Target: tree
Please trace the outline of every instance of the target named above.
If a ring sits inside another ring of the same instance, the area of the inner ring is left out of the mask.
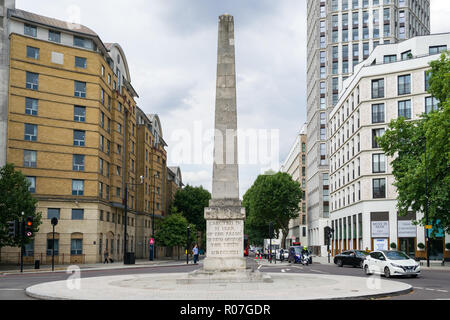
[[[188,222],[194,224],[200,232],[206,232],[206,221],[204,218],[204,209],[209,206],[209,201],[211,198],[210,192],[206,190],[201,187],[193,187],[189,185],[182,190],[178,190],[176,194],[174,199],[173,206],[186,218]]]
[[[158,230],[156,231],[155,238],[156,242],[161,246],[166,247],[184,247],[187,243],[187,228],[189,224],[191,230],[190,235],[190,244],[195,243],[196,239],[196,229],[194,225],[188,223],[187,219],[177,212],[168,216],[167,218],[160,222]],[[178,259],[180,259],[180,253],[178,249]]]
[[[396,180],[394,184],[398,193],[397,206],[400,216],[406,215],[410,209],[416,212],[426,212],[427,202],[428,206],[429,223],[448,231],[450,226],[450,82],[450,57],[448,53],[442,55],[440,60],[431,62],[431,77],[429,81],[429,92],[440,101],[438,109],[427,114],[423,114],[418,121],[406,121],[402,117],[391,122],[387,131],[378,141],[387,156],[394,158],[392,162],[393,174]],[[425,217],[418,223],[425,225]],[[425,149],[427,163],[425,172]],[[425,181],[425,173],[427,177]]]
[[[22,173],[16,170],[12,164],[8,164],[0,169],[0,248],[8,246],[15,247],[19,247],[21,244],[21,239],[19,234],[13,239],[8,236],[8,228],[7,223],[10,221],[22,221],[22,211],[24,214],[24,218],[30,216],[34,218],[33,229],[33,236],[39,231],[39,226],[41,223],[41,213],[36,213],[37,201],[29,191],[30,183]],[[26,243],[31,241],[31,239],[26,238]]]
[[[282,242],[284,245],[289,229],[289,221],[299,217],[300,205],[303,193],[300,184],[292,179],[290,175],[286,173],[278,173],[270,175],[260,175],[252,186],[247,192],[244,197],[243,205],[245,206],[247,211],[246,226],[249,236],[253,236],[253,240],[260,241],[267,238],[269,229],[269,223],[273,222],[275,231],[279,237],[279,229],[283,232]]]

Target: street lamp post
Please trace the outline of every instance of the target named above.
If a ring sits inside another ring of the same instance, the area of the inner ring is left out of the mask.
[[[125,190],[123,202],[124,206],[124,264],[129,264],[129,262],[127,258],[128,253],[127,250],[127,227],[128,221],[127,217],[128,205],[128,185],[133,185],[135,186],[143,184],[144,177],[142,175],[140,178],[140,183],[136,184],[129,183],[125,183]]]
[[[154,233],[155,225],[154,223],[155,219],[155,203],[156,185],[156,179],[157,175],[155,173],[152,177],[153,183],[153,192],[152,211],[152,237],[154,240],[155,236],[155,231]],[[156,246],[156,242],[153,246],[153,250],[151,251],[150,260],[151,261],[153,261],[155,257],[155,252]]]
[[[52,217],[51,223],[53,228],[52,237],[52,271],[54,271],[54,265],[55,247],[55,227],[58,223],[58,220],[55,216],[53,219]]]
[[[427,263],[427,267],[430,267],[430,247],[429,230],[429,226],[428,205],[428,195],[427,174],[427,150],[426,137],[425,140],[425,191],[426,203],[425,207],[426,223],[426,245]]]
[[[190,226],[188,226],[187,229],[187,234],[186,251],[186,259],[188,265],[189,263],[189,250],[190,230]]]

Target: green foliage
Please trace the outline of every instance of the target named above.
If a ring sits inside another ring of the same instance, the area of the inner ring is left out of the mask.
[[[20,222],[22,219],[22,212],[24,212],[24,218],[31,216],[34,218],[33,234],[35,235],[39,230],[39,227],[41,223],[41,213],[36,213],[37,201],[28,191],[30,184],[24,175],[20,172],[15,170],[14,166],[12,164],[8,164],[0,169],[0,247],[10,246],[15,247],[20,246],[20,235],[13,239],[8,237],[8,227],[7,222],[16,220]],[[31,239],[26,238],[26,243],[31,241]]]
[[[201,187],[193,187],[188,185],[183,189],[176,192],[174,201],[173,205],[188,221],[196,226],[199,231],[204,232],[206,231],[206,221],[204,218],[204,209],[209,206],[209,201],[211,198],[210,192],[206,190]]]
[[[180,214],[171,214],[167,218],[160,222],[159,227],[155,235],[155,239],[158,245],[166,247],[185,246],[187,242],[187,228],[189,224],[187,220]],[[194,225],[190,224],[190,243],[194,243],[196,240],[196,235],[197,231]]]
[[[391,121],[389,129],[383,137],[377,140],[387,156],[394,158],[392,162],[393,174],[396,180],[394,184],[398,193],[397,206],[400,215],[405,216],[411,209],[415,212],[426,212],[428,193],[428,210],[430,223],[440,220],[439,227],[448,232],[450,225],[450,98],[450,64],[449,55],[445,54],[437,61],[431,63],[430,93],[441,101],[438,110],[424,115],[418,121],[407,121],[403,118]],[[425,217],[419,223],[425,226]],[[426,151],[426,168],[425,165],[425,149]],[[425,181],[427,182],[427,191],[425,187]]]
[[[246,209],[247,214],[246,223],[246,232],[249,236],[252,243],[261,245],[264,239],[268,239],[269,227],[270,222],[274,222],[274,229],[279,237],[278,231],[283,230],[283,244],[289,231],[289,221],[299,217],[300,205],[302,197],[302,192],[300,184],[292,179],[290,175],[286,173],[278,173],[270,175],[260,175],[252,186],[244,196],[243,205]]]

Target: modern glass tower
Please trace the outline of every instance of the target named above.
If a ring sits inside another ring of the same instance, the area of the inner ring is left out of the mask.
[[[330,226],[329,217],[330,208],[329,201],[329,150],[327,146],[328,126],[328,116],[337,102],[343,82],[352,74],[354,66],[368,58],[371,52],[376,46],[391,43],[396,43],[417,36],[430,34],[430,0],[307,0],[308,19],[307,66],[307,91],[308,153],[307,157],[308,165],[307,169],[308,175],[307,184],[309,245],[314,248],[316,254],[325,255],[327,250],[324,244],[324,227]],[[356,98],[351,101],[356,105],[360,102]]]

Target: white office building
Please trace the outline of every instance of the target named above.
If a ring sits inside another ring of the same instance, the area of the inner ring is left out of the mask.
[[[329,115],[338,101],[343,82],[352,74],[355,66],[368,58],[373,49],[382,44],[392,44],[420,35],[426,35],[430,33],[430,1],[426,0],[307,0],[308,13],[307,68],[307,98],[308,146],[307,185],[309,241],[316,254],[326,255],[326,246],[324,246],[324,228],[330,225],[330,194],[329,177],[330,155],[327,151],[327,132]]]
[[[397,192],[393,185],[395,180],[392,174],[391,159],[387,157],[374,139],[384,134],[391,120],[401,117],[413,121],[419,119],[422,114],[437,108],[439,102],[427,92],[428,78],[426,71],[430,69],[429,62],[440,59],[440,52],[450,48],[450,33],[416,37],[397,44],[379,45],[372,53],[367,60],[355,67],[354,74],[344,82],[341,95],[329,118],[329,129],[328,152],[330,156],[330,215],[331,225],[335,231],[332,248],[334,253],[352,249],[372,250],[389,249],[391,244],[395,243],[397,248],[416,258],[424,258],[426,252],[418,249],[418,243],[426,244],[424,227],[416,226],[412,223],[423,218],[423,212],[410,212],[406,217],[399,217],[396,207]],[[430,257],[440,261],[446,253],[445,243],[450,242],[450,237],[437,229],[437,238],[431,241]]]

